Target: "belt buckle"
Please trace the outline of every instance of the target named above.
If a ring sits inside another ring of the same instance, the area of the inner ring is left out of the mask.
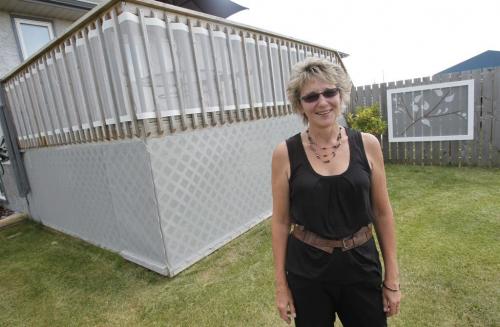
[[[344,249],[347,249],[348,247],[345,242],[346,240],[347,239],[342,239],[342,245]]]

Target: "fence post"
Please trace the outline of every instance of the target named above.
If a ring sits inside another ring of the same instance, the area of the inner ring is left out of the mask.
[[[415,142],[405,142],[404,145],[404,162],[407,164],[415,165],[414,152],[414,148]],[[405,87],[409,87],[413,86],[412,79],[406,79],[404,85]],[[415,129],[415,125],[411,129],[414,133]],[[415,135],[415,133],[412,134]]]
[[[382,117],[381,113],[380,100],[380,89],[378,84],[373,84],[371,85],[372,95],[372,105],[378,105],[379,113],[380,117]],[[382,133],[378,135],[376,135],[376,136],[382,146]]]
[[[431,161],[432,155],[432,144],[429,140],[424,142],[419,142],[422,143],[422,165],[431,165],[432,159]],[[425,77],[423,78],[422,79],[422,84],[424,85],[431,84],[431,78],[429,77]],[[423,133],[423,129],[424,127],[422,125],[422,135]]]
[[[451,164],[455,166],[459,166],[461,165],[461,161],[459,159],[459,149],[461,146],[461,141],[457,140],[453,140],[455,141],[449,141],[449,159],[448,164]],[[450,80],[453,81],[457,81],[462,80],[461,73],[453,73],[451,74],[450,75]]]
[[[471,151],[474,140],[462,140],[464,141],[460,141],[459,156],[460,156],[459,161],[459,165],[462,166],[471,166],[471,163],[473,159],[471,156]],[[472,76],[471,71],[464,71],[462,72],[461,73],[461,80],[468,80],[472,79]],[[468,117],[468,119],[474,118],[472,117]],[[478,123],[475,120],[474,123]]]
[[[432,165],[436,165],[437,166],[441,164],[441,141],[432,141],[431,144],[432,150],[432,154],[431,159]],[[438,83],[442,82],[441,77],[441,76],[437,75],[439,76],[433,76],[432,81],[432,83]],[[431,130],[431,135],[435,135],[434,134]],[[438,124],[439,128],[441,128],[440,125],[442,124]]]
[[[397,159],[396,159],[398,163],[406,163],[405,143],[399,142],[397,143],[395,143],[397,147]],[[396,82],[396,87],[399,88],[405,86],[403,81],[401,80]]]
[[[494,93],[493,88],[494,78],[492,70],[483,70],[482,75],[482,99],[481,122],[481,166],[485,166],[490,167],[491,163],[490,158],[491,150],[490,146],[492,142],[491,135],[492,137],[493,111],[493,97]]]
[[[396,141],[391,143],[389,143],[389,159],[391,163],[395,163],[397,160],[397,149],[398,149]],[[395,87],[395,82],[391,82],[387,85],[387,89],[394,89]],[[393,101],[391,99],[387,99],[387,91],[386,94],[386,101]],[[386,103],[386,109],[387,107],[387,102]]]
[[[386,83],[382,83],[381,85],[380,83],[380,108],[383,121],[388,122],[387,111],[387,87]],[[382,135],[382,149],[385,162],[386,161],[388,161],[390,156],[389,152],[390,148],[388,140],[388,128],[386,128]]]
[[[492,145],[491,149],[492,153],[492,166],[500,167],[500,68],[497,68],[493,73],[493,122]]]
[[[423,165],[423,161],[422,157],[423,153],[423,142],[419,141],[420,142],[414,142],[414,165]],[[420,78],[416,78],[412,80],[412,85],[416,86],[422,84],[422,79]],[[423,130],[423,126],[421,124],[419,135],[423,135],[422,130]],[[415,119],[415,113],[413,113],[413,119]],[[414,132],[416,129],[416,127],[413,127]]]

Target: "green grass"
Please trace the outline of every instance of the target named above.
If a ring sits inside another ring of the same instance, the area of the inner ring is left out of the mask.
[[[30,222],[0,231],[0,326],[284,326],[275,311],[269,221],[266,221],[171,280],[128,262],[116,255]],[[389,188],[397,222],[399,257],[404,298],[400,316],[390,319],[390,326],[500,326],[500,169],[395,166],[391,165],[387,168]]]

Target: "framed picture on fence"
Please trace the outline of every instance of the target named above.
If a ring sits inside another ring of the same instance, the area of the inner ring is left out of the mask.
[[[464,140],[473,140],[474,114],[474,80],[467,80],[399,88],[387,90],[387,110],[389,138],[389,142],[412,142],[435,141]]]

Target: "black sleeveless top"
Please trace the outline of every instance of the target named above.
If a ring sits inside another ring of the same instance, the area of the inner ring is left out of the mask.
[[[328,239],[340,239],[350,236],[362,227],[367,225],[373,221],[370,193],[371,181],[371,172],[364,149],[361,133],[347,128],[350,157],[347,169],[339,175],[323,176],[315,172],[308,159],[299,133],[290,138],[286,141],[290,163],[291,173],[289,181],[290,203],[290,215],[293,222],[303,226],[307,229]],[[381,267],[377,250],[373,238],[363,245],[348,251],[343,252],[338,248],[331,254],[308,245],[290,235],[288,241],[286,261],[286,270],[303,277],[344,283],[361,282],[374,282],[379,283],[381,279]]]

